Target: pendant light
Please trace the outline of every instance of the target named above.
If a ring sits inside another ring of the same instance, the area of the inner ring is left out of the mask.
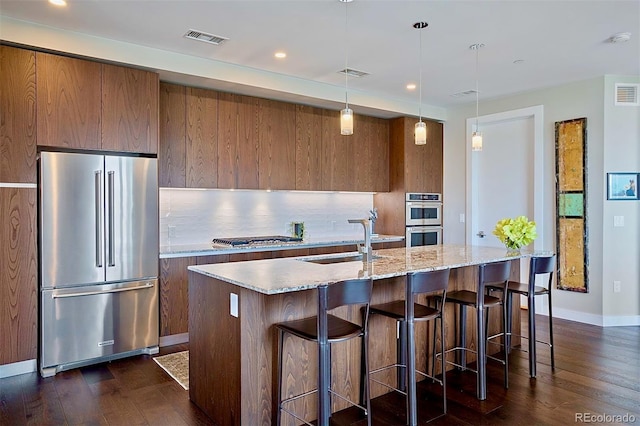
[[[483,141],[482,134],[479,130],[478,120],[479,102],[479,90],[478,77],[479,50],[486,45],[481,43],[477,43],[470,46],[470,50],[471,49],[476,51],[476,111],[476,117],[475,130],[472,134],[472,151],[482,151],[482,147]]]
[[[422,120],[421,112],[422,102],[422,31],[420,31],[419,44],[419,122],[416,123],[414,127],[414,143],[417,145],[425,145],[427,137],[427,129],[426,124]],[[428,26],[428,22],[416,22],[413,26],[413,28],[420,30],[424,29]]]
[[[353,134],[353,111],[349,108],[348,99],[348,27],[348,4],[354,0],[338,0],[341,2],[345,3],[345,37],[344,41],[345,45],[345,68],[344,72],[345,76],[345,108],[340,111],[340,121],[341,135],[349,136]]]

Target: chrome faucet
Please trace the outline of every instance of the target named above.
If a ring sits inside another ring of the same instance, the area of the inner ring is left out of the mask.
[[[348,219],[348,223],[359,223],[363,226],[364,230],[364,245],[359,248],[360,253],[362,253],[364,262],[368,262],[372,253],[371,242],[371,230],[370,226],[369,219]]]

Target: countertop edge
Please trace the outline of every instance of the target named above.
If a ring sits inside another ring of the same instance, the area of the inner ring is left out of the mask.
[[[336,239],[336,240],[287,243],[271,245],[235,247],[222,247],[218,248],[209,246],[204,242],[201,249],[196,248],[188,249],[175,248],[177,249],[165,248],[170,246],[160,246],[159,259],[189,257],[250,253],[271,251],[292,250],[310,248],[315,248],[337,246],[343,246],[363,243],[363,240],[353,239]],[[405,236],[387,235],[382,235],[372,238],[372,244],[383,243],[401,242],[405,240]],[[174,247],[196,246],[198,245],[183,245]],[[167,250],[163,252],[163,247]]]

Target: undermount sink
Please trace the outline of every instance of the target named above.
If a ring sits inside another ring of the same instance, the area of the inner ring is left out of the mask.
[[[356,254],[358,255],[338,256],[328,257],[309,259],[298,259],[301,261],[314,263],[319,264],[331,264],[347,262],[360,261],[364,260],[362,254]],[[370,261],[374,261],[382,257],[378,256],[372,255]]]

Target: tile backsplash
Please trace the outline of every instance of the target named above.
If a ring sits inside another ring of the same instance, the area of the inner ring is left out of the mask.
[[[207,243],[215,238],[267,235],[291,235],[291,222],[305,222],[305,239],[321,238],[334,236],[341,237],[362,237],[362,225],[347,223],[348,219],[369,218],[369,210],[373,208],[373,195],[369,193],[305,192],[290,191],[210,190],[161,188],[159,195],[160,219],[160,246]]]

